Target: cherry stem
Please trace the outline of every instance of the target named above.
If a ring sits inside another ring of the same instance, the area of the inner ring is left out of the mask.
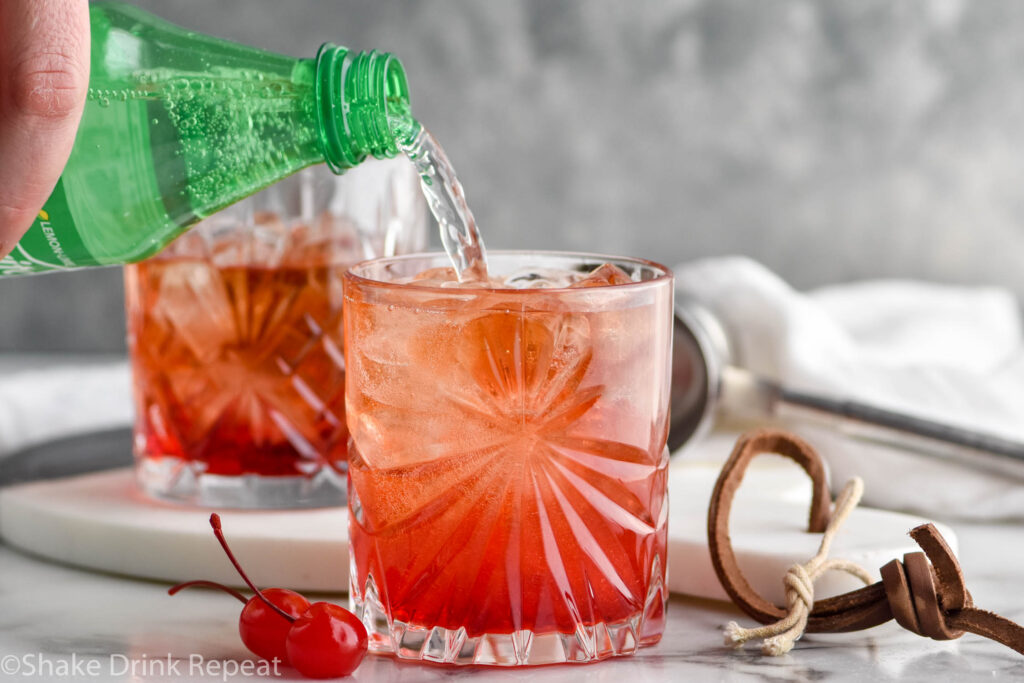
[[[278,606],[269,600],[251,581],[242,568],[232,552],[223,534],[220,517],[217,513],[212,513],[210,519],[210,523],[216,537],[231,562],[241,577],[245,582],[263,602],[290,622],[294,623],[297,619],[290,615]]]
[[[248,599],[238,591],[222,584],[206,580],[194,580],[179,584],[168,589],[168,594],[172,596],[184,589],[192,587],[203,587],[221,590],[231,595],[243,603],[247,603]]]

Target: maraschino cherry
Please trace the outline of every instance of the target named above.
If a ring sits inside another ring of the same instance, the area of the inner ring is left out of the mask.
[[[292,625],[286,636],[286,650],[292,665],[305,676],[312,678],[329,678],[345,676],[356,669],[367,652],[368,636],[365,627],[353,613],[337,605],[325,602],[315,602]]]
[[[277,659],[292,666],[305,676],[312,678],[329,678],[346,676],[358,667],[367,651],[368,639],[366,629],[356,616],[340,606],[324,602],[311,603],[300,594],[286,589],[272,588],[261,591],[250,580],[231,551],[223,534],[220,517],[215,512],[209,519],[216,537],[238,573],[256,595],[247,600],[241,593],[221,584],[204,580],[190,581],[173,587],[168,591],[172,596],[184,588],[199,586],[221,589],[245,604],[239,622],[239,632],[244,644],[256,655],[269,660]]]

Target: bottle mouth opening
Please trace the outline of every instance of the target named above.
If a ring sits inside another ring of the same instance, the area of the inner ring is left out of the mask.
[[[371,51],[357,54],[347,75],[346,93],[355,100],[350,102],[350,116],[352,127],[358,137],[367,147],[368,152],[377,157],[393,157],[400,151],[399,138],[408,134],[411,119],[408,86],[404,69],[399,60],[389,53]]]
[[[411,139],[418,129],[409,107],[409,90],[404,68],[399,60],[389,53],[373,51],[354,54],[344,48],[328,43],[321,46],[316,59],[317,65],[316,93],[318,102],[317,115],[324,155],[331,170],[337,174],[360,163],[369,155],[381,158],[393,157],[400,152],[400,143]]]
[[[411,142],[420,127],[411,114],[409,91],[407,77],[402,63],[396,58],[387,53],[384,80],[385,85],[384,106],[386,121],[393,138],[399,145]]]

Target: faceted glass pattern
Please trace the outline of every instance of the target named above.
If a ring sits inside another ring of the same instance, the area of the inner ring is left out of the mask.
[[[207,220],[154,259],[126,268],[127,310],[137,413],[135,444],[140,485],[153,495],[210,505],[246,507],[288,507],[343,503],[348,432],[345,424],[342,275],[347,266],[368,256],[415,250],[424,244],[426,221],[416,177],[407,161],[372,162],[338,179],[324,169],[309,169]]]
[[[412,257],[362,264],[345,278],[349,425],[351,434],[349,490],[352,604],[370,631],[371,649],[405,658],[460,664],[514,665],[588,661],[629,653],[660,640],[665,618],[667,422],[672,282],[666,269],[642,261],[611,260],[638,281],[617,285],[589,279],[570,289],[492,290],[395,285],[394,280],[443,265],[439,258]],[[488,255],[492,273],[527,266],[593,270],[600,258],[499,252]]]

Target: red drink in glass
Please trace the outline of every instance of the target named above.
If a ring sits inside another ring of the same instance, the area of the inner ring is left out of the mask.
[[[354,267],[346,277],[346,356],[349,375],[351,600],[371,632],[371,648],[409,658],[455,663],[507,665],[589,661],[622,654],[659,641],[664,624],[665,586],[667,428],[672,286],[668,270],[647,262],[619,259],[586,278],[603,260],[596,256],[500,252],[488,256],[493,288],[462,287],[445,279],[442,255],[385,259]]]
[[[238,266],[218,268],[206,262],[186,259],[165,259],[134,265],[129,274],[129,311],[140,428],[138,436],[146,457],[178,459],[202,463],[203,471],[215,475],[303,475],[313,462],[323,461],[334,466],[344,463],[348,437],[344,421],[344,369],[339,267],[312,264],[305,267]]]
[[[211,260],[183,257],[158,258],[127,268],[129,342],[132,354],[137,414],[136,447],[141,475],[156,471],[162,480],[175,471],[186,477],[237,477],[251,475],[303,481],[320,477],[344,478],[348,434],[345,424],[341,265],[330,263],[331,250],[301,249],[290,255],[288,260],[276,267],[249,265],[216,266]]]
[[[135,452],[140,488],[156,497],[217,507],[272,508],[344,504],[347,439],[344,396],[343,275],[346,267],[370,255],[401,253],[419,248],[426,235],[426,212],[415,170],[404,160],[366,162],[339,178],[325,168],[309,168],[204,220],[153,259],[126,267],[127,316],[136,405]]]

